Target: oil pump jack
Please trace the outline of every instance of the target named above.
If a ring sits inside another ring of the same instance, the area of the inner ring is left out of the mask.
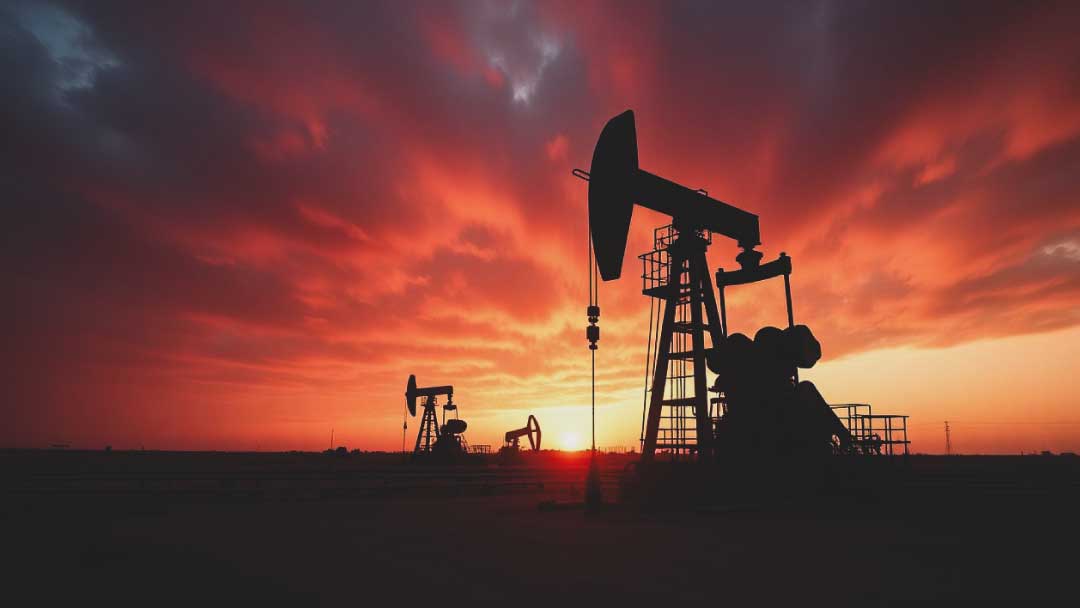
[[[516,451],[520,449],[520,438],[525,437],[529,440],[530,448],[534,451],[539,451],[541,447],[541,438],[542,438],[540,426],[534,415],[528,415],[527,423],[524,427],[506,432],[504,438],[505,442],[504,449]]]
[[[761,450],[759,438],[787,425],[787,433],[811,435],[810,443],[842,446],[851,440],[846,429],[810,383],[798,383],[796,367],[811,367],[820,356],[820,347],[805,326],[794,326],[790,290],[791,259],[784,253],[771,262],[761,263],[758,216],[639,168],[634,114],[629,110],[609,120],[596,143],[589,173],[575,169],[575,175],[589,181],[588,208],[591,237],[598,270],[604,282],[620,278],[634,204],[671,216],[672,224],[656,230],[654,251],[643,255],[643,294],[661,300],[663,312],[656,339],[647,417],[643,420],[642,461],[651,462],[658,452],[696,457],[700,462],[711,461],[737,447]],[[724,288],[780,277],[784,278],[789,328],[763,328],[753,342],[739,333],[728,337]],[[735,258],[740,268],[715,274],[720,297],[719,307],[705,256],[714,234],[735,240],[742,250]],[[796,404],[797,415],[762,416],[778,399]],[[707,369],[718,375],[710,400]],[[762,387],[781,387],[773,392]]]
[[[407,410],[411,416],[416,417],[418,398],[423,398],[423,411],[412,457],[414,461],[427,461],[450,462],[459,458],[467,452],[467,446],[463,434],[467,427],[466,422],[457,417],[457,406],[453,401],[453,386],[418,387],[415,375],[409,375],[405,394]],[[446,400],[443,406],[443,422],[440,426],[436,413],[437,398],[445,395]],[[454,418],[446,420],[446,411],[454,411]]]
[[[521,443],[521,438],[527,438],[530,450],[534,452],[540,452],[542,432],[536,417],[530,414],[524,427],[507,431],[504,436],[504,444],[499,450],[498,455],[500,464],[518,464],[522,462],[523,458]]]

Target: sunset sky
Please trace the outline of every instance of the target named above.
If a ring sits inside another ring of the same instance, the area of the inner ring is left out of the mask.
[[[0,7],[3,234],[4,393],[0,445],[186,449],[324,449],[334,428],[335,443],[363,449],[401,449],[404,384],[411,372],[424,384],[453,384],[470,443],[499,445],[502,433],[536,413],[550,447],[581,447],[588,435],[589,357],[586,339],[587,185],[569,172],[588,167],[596,137],[608,117],[635,110],[642,167],[760,215],[764,255],[791,254],[795,317],[819,335],[825,358],[806,375],[831,402],[871,402],[876,410],[910,414],[914,451],[944,452],[943,421],[950,420],[956,452],[1080,451],[1080,3],[892,2],[693,3],[687,2],[83,2],[48,4],[15,0]],[[663,215],[636,210],[622,279],[600,285],[602,339],[597,361],[599,446],[637,446],[641,417],[649,302],[642,294],[638,263]],[[782,283],[731,291],[729,317],[738,332],[784,323]],[[718,240],[708,255],[713,268],[734,266],[735,243]]]

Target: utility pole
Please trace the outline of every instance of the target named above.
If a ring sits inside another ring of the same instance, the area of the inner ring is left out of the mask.
[[[947,455],[951,455],[951,438],[949,422],[946,420],[944,424],[945,428],[945,446]]]

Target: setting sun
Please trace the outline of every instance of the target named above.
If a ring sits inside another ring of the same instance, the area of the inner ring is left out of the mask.
[[[585,449],[585,446],[579,433],[573,432],[567,432],[560,435],[558,449],[565,451],[576,451]]]

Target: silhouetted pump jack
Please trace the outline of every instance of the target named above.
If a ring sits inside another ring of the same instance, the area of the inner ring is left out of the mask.
[[[514,450],[520,449],[520,439],[525,436],[528,440],[532,451],[539,451],[541,448],[541,431],[540,426],[535,416],[529,415],[526,426],[515,430],[507,431],[504,438],[505,442],[504,448]]]
[[[796,366],[810,367],[820,355],[820,348],[805,326],[794,326],[790,292],[791,259],[783,253],[775,260],[762,265],[762,254],[754,249],[760,242],[758,216],[648,172],[639,168],[634,117],[629,110],[609,120],[596,143],[589,174],[576,169],[574,174],[589,182],[589,225],[599,273],[606,282],[620,277],[634,204],[671,216],[672,224],[657,230],[654,251],[643,255],[643,293],[663,301],[663,318],[655,344],[656,352],[642,446],[642,460],[651,461],[657,452],[694,455],[703,462],[717,457],[719,439],[753,449],[763,444],[745,438],[765,435],[764,426],[779,418],[735,413],[729,424],[720,425],[730,399],[735,409],[746,413],[762,403],[779,404],[812,404],[812,414],[786,418],[805,422],[810,444],[836,442],[833,433],[846,434],[843,426],[809,383],[797,384]],[[785,279],[789,328],[784,333],[773,327],[747,348],[745,336],[728,338],[723,288],[781,276]],[[734,239],[743,250],[735,257],[740,269],[716,274],[720,297],[719,307],[705,256],[714,233]],[[721,377],[713,389],[719,396],[710,400],[707,373],[709,369]],[[679,383],[680,391],[671,390],[671,383]]]
[[[410,375],[405,393],[406,405],[411,416],[416,416],[418,399],[423,398],[423,411],[413,453],[413,461],[444,462],[452,462],[464,456],[468,450],[463,434],[467,427],[466,422],[457,417],[457,406],[453,401],[453,387],[449,385],[429,387],[418,387],[415,375]],[[439,396],[446,396],[446,401],[443,405],[443,424],[440,425],[436,414],[437,400]],[[446,420],[446,411],[454,412],[454,418]]]

